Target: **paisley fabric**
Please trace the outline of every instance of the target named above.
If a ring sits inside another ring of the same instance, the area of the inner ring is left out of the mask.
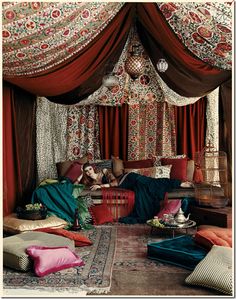
[[[82,156],[87,155],[88,159],[91,160],[100,159],[99,136],[99,124],[97,106],[86,106],[82,107],[77,105],[74,105],[69,108],[67,123],[67,155],[70,160],[73,160],[77,158]]]
[[[223,69],[232,69],[232,11],[233,7],[232,2],[190,2],[186,3],[168,2],[169,3],[158,2],[157,5],[168,23],[178,37],[192,53],[205,62]]]
[[[4,63],[3,70],[4,76],[19,76],[36,74],[43,71],[51,68],[68,59],[81,50],[89,43],[105,28],[122,7],[123,3],[115,2],[43,2],[3,2],[2,18],[3,56]]]
[[[153,155],[171,155],[175,154],[176,142],[175,132],[174,111],[174,107],[164,102],[154,102],[147,105],[143,104],[135,105],[129,105],[129,124],[128,155],[128,160],[139,160],[147,158],[152,158]]]

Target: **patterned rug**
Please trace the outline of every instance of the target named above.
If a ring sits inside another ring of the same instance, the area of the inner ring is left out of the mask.
[[[55,292],[65,293],[78,295],[79,292],[85,292],[88,294],[104,294],[110,291],[112,272],[112,268],[114,259],[116,239],[116,227],[97,227],[92,230],[86,231],[86,235],[93,241],[93,245],[84,247],[76,247],[76,252],[82,259],[85,263],[85,266],[71,268],[56,272],[43,277],[36,277],[33,272],[21,272],[6,268],[3,269],[3,290],[5,294],[10,294],[12,289],[12,291],[22,293],[25,289],[26,293],[30,290],[40,292],[41,290],[44,295],[46,291],[51,295]]]
[[[156,270],[164,272],[173,271],[180,273],[188,273],[189,271],[183,268],[171,265],[157,261],[151,260],[147,258],[147,243],[162,241],[163,239],[172,238],[172,231],[163,231],[158,230],[151,233],[151,227],[145,224],[126,225],[118,224],[117,227],[117,239],[116,252],[113,270],[136,271],[156,271]],[[179,231],[176,236],[181,232]]]

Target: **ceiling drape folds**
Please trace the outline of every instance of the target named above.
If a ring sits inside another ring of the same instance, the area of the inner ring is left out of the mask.
[[[2,34],[3,38],[3,58],[5,62],[3,69],[4,74],[10,77],[39,74],[46,70],[50,69],[67,60],[83,49],[89,43],[107,26],[122,7],[124,3],[112,2],[53,2],[30,2],[16,3],[3,2],[3,15],[2,13],[3,30]]]
[[[89,3],[85,5],[78,3],[77,9],[71,4],[61,3],[59,7],[50,8],[51,2],[45,7],[38,6],[37,2],[25,3],[8,5],[4,11],[3,26],[3,71],[4,79],[32,93],[46,97],[50,100],[58,103],[71,104],[77,103],[91,94],[101,86],[106,64],[118,61],[130,29],[136,19],[139,38],[155,66],[159,58],[165,58],[169,65],[168,70],[160,75],[167,85],[179,95],[187,97],[201,97],[228,80],[231,76],[231,71],[220,69],[218,64],[212,60],[206,62],[205,58],[198,53],[209,51],[209,42],[200,44],[195,40],[198,52],[193,54],[188,47],[186,36],[182,35],[182,41],[176,25],[174,28],[173,22],[179,18],[191,18],[195,20],[194,29],[202,34],[209,24],[207,16],[206,7],[211,15],[211,7],[206,2],[202,3],[200,8],[201,14],[201,31],[197,26],[197,18],[195,14],[184,15],[189,4],[182,3],[169,10],[156,3],[141,3],[109,4],[101,3],[101,6]],[[43,46],[42,34],[46,34],[46,27],[36,36],[35,26],[39,24],[47,25],[42,22],[49,18],[53,25],[47,40],[51,55],[54,50],[56,58],[58,53],[67,53],[67,60],[59,59],[46,67],[43,72],[33,74],[33,69],[36,61],[44,63],[46,50],[41,48],[41,56],[37,54],[38,49],[30,52],[27,59],[17,51],[15,41],[20,37],[18,44],[23,43],[22,51]],[[228,43],[230,35],[230,10],[228,4],[221,3],[222,7],[227,9],[221,11],[221,18],[225,17],[226,22],[216,22],[216,41],[220,38]],[[11,79],[7,74],[8,59],[6,59],[11,53],[14,58],[12,66],[16,63],[22,70],[25,60],[28,70],[30,61],[32,65],[32,74],[23,76],[11,75]],[[230,46],[225,48],[221,45],[214,53],[215,57],[220,56],[220,66],[230,65]],[[78,21],[77,25],[77,36],[80,41],[80,45],[74,46],[74,38],[66,36],[75,34],[73,23],[78,16]],[[189,31],[189,25],[187,20],[181,24],[182,33]],[[92,15],[92,5],[98,6],[99,18]],[[63,26],[62,13],[66,17],[68,30],[61,31]],[[65,43],[61,42],[55,43],[59,33],[63,35],[63,39],[68,38]],[[90,34],[88,45],[79,30],[85,30],[82,34]],[[110,13],[106,5],[113,5],[114,11]],[[27,16],[28,11],[38,11],[35,18],[35,14]],[[11,34],[11,30],[14,26],[15,38]],[[194,46],[192,35],[189,45]],[[34,34],[34,39],[26,38]],[[14,10],[15,5],[20,12]],[[98,19],[104,17],[104,21]],[[24,5],[28,5],[26,10]],[[214,12],[214,22],[216,17]],[[45,14],[44,19],[41,14]]]
[[[184,45],[197,57],[213,66],[216,66],[222,69],[231,69],[232,61],[232,32],[231,27],[232,18],[231,7],[232,3],[228,2],[222,3],[214,1],[215,2],[188,2],[183,4],[178,2],[170,3],[157,2],[158,7],[175,34]]]
[[[222,83],[228,80],[231,76],[231,71],[221,70],[213,67],[193,56],[191,52],[184,46],[175,34],[170,28],[160,11],[158,9],[155,3],[147,3],[143,4],[138,4],[137,7],[138,18],[137,27],[140,38],[148,54],[154,65],[157,63],[160,58],[165,58],[168,63],[168,69],[163,73],[158,73],[169,87],[182,96],[191,97],[203,96],[213,90]]]
[[[6,80],[34,94],[48,96],[54,96],[73,91],[76,87],[80,87],[84,94],[88,95],[101,85],[102,75],[98,76],[99,72],[102,73],[107,61],[118,59],[118,55],[127,38],[130,27],[133,21],[133,12],[131,4],[126,4],[105,29],[87,46],[74,57],[74,60],[67,63],[64,63],[57,69],[40,76],[33,77],[7,78]],[[78,103],[78,97],[83,95],[74,92],[73,95],[77,94],[76,100]],[[65,102],[65,104],[72,104],[74,99]],[[94,74],[97,74],[95,79]],[[90,87],[88,91],[88,86]]]

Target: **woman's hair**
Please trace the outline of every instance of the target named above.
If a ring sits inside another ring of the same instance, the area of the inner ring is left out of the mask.
[[[86,168],[91,166],[92,167],[94,168],[94,166],[88,162],[86,162],[83,166],[83,175],[81,181],[80,180],[81,184],[82,184],[90,186],[93,185],[93,179],[88,176],[85,172],[85,170]]]
[[[83,170],[84,172],[86,168],[90,166],[93,167],[93,165],[88,162],[86,162],[83,166]]]

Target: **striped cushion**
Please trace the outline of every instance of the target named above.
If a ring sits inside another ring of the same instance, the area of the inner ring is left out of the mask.
[[[212,249],[209,252],[203,260],[198,264],[194,270],[185,280],[186,284],[201,286],[211,288],[219,291],[225,294],[232,295],[233,290],[232,277],[232,257],[233,251],[232,253],[232,248],[228,247],[213,245]]]

